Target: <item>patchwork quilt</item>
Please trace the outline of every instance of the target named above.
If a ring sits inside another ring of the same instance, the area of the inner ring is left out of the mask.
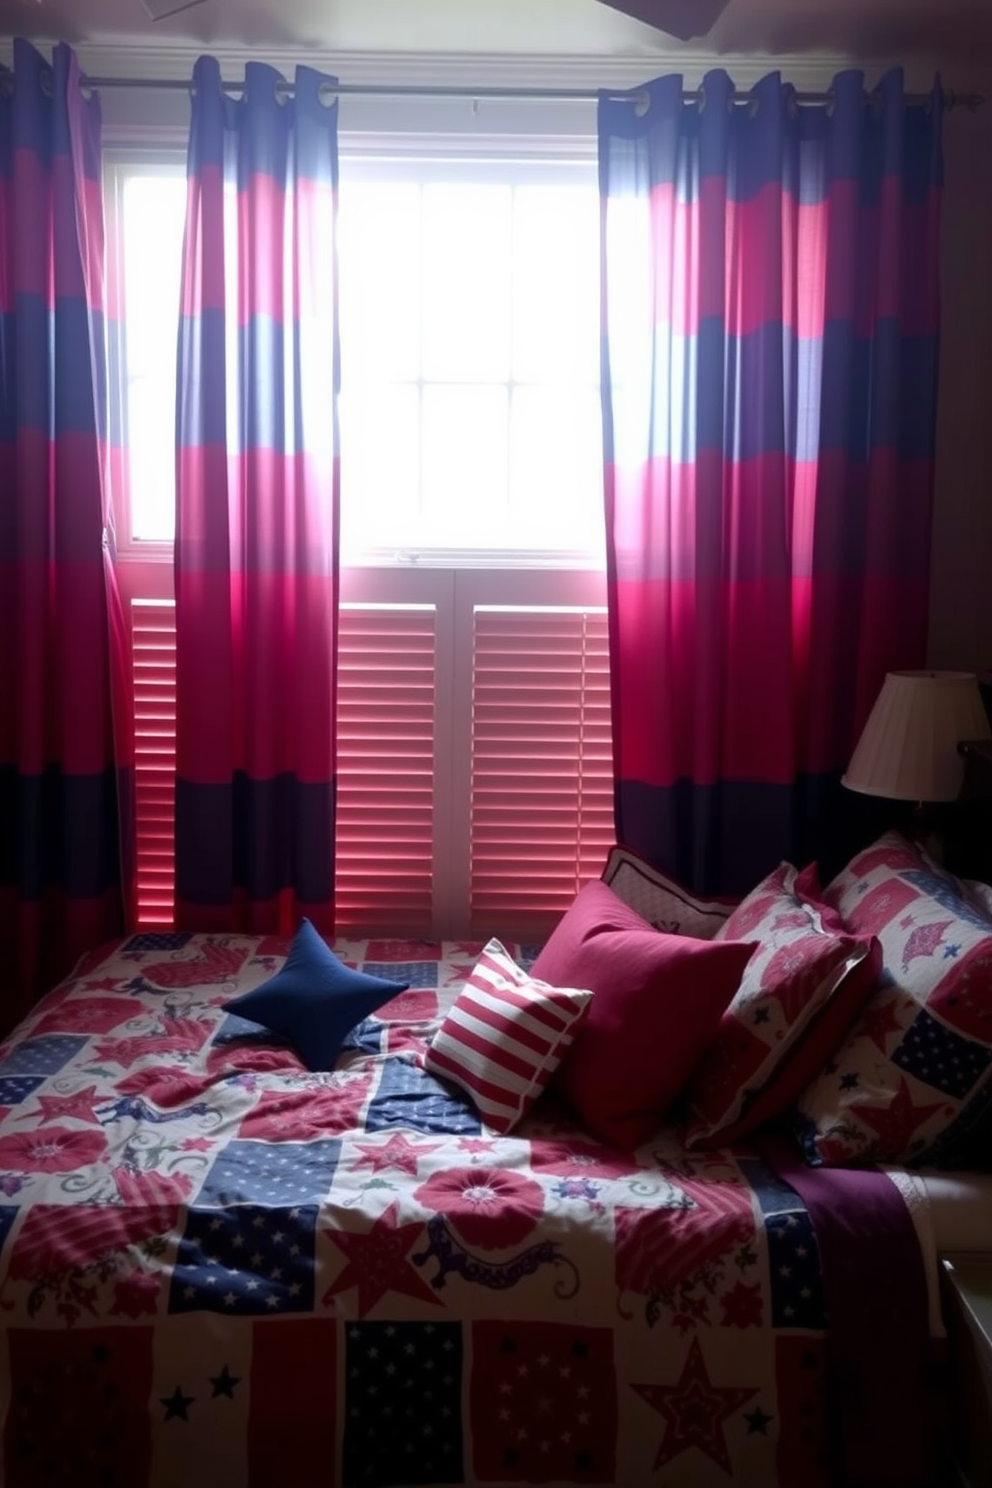
[[[143,933],[92,954],[0,1050],[0,1415],[5,1488],[45,1484],[266,1488],[292,1481],[332,1485],[482,1484],[767,1485],[812,1488],[827,1481],[824,1290],[813,1223],[798,1195],[750,1148],[687,1155],[670,1131],[630,1156],[595,1143],[547,1100],[507,1138],[487,1133],[466,1097],[427,1074],[419,1060],[427,1040],[473,965],[482,945],[339,940],[334,949],[349,964],[409,982],[411,988],[353,1030],[334,1070],[311,1074],[289,1046],[225,1011],[225,1002],[278,970],[289,944],[270,937]]]

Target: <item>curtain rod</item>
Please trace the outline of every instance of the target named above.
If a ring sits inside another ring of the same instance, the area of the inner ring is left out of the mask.
[[[335,95],[348,96],[434,98],[587,102],[597,102],[602,90],[502,86],[374,84],[326,84]],[[96,89],[103,88],[161,89],[191,91],[190,80],[166,78],[102,77],[84,76],[81,80],[84,86]],[[963,107],[975,112],[985,99],[979,91],[961,92],[950,90],[944,93],[945,110]],[[817,92],[796,92],[794,96],[798,104],[827,104],[834,96],[830,90]],[[635,89],[604,90],[612,100],[646,101],[647,95]],[[731,96],[734,102],[753,102],[753,93],[736,89]],[[276,84],[276,94],[292,94],[295,86],[286,80]],[[703,96],[702,89],[684,91],[683,99],[695,103]],[[221,86],[226,92],[244,91],[244,82],[225,82]],[[930,95],[911,94],[906,97],[907,102],[926,103]]]

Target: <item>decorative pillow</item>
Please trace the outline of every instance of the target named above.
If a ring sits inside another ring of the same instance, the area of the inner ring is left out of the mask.
[[[691,1113],[684,1133],[687,1147],[708,1147],[737,1140],[788,1108],[837,1047],[875,985],[881,969],[881,949],[874,936],[847,933],[836,910],[814,898],[815,868],[800,872],[784,862],[760,883],[727,920],[717,938],[732,940],[753,936],[759,944],[714,1038],[698,1063],[686,1094]]]
[[[518,1122],[550,1082],[593,998],[589,990],[555,987],[521,970],[498,939],[489,940],[457,999],[434,1036],[422,1060],[427,1071],[460,1085],[471,1097],[487,1126],[504,1134]]]
[[[799,1098],[795,1127],[810,1164],[844,1164],[883,1160],[906,1163],[940,1163],[962,1146],[964,1137],[992,1105],[992,924],[955,879],[941,871],[899,833],[889,832],[850,862],[825,891],[851,931],[879,937],[884,967],[875,990],[845,1041]]]
[[[409,984],[373,976],[345,966],[326,945],[307,918],[302,920],[284,965],[275,976],[225,1004],[227,1011],[263,1026],[290,1041],[311,1071],[333,1069],[344,1038],[361,1020],[408,988]]]
[[[620,900],[655,928],[666,933],[687,935],[700,939],[712,939],[731,913],[737,901],[698,899],[626,847],[616,846],[610,852],[602,878]]]
[[[688,1080],[738,986],[755,946],[738,942],[720,943],[658,932],[619,899],[609,886],[598,880],[584,886],[538,956],[532,973],[558,985],[579,982],[594,992],[589,1012],[552,1086],[597,1138],[626,1151],[651,1137]]]

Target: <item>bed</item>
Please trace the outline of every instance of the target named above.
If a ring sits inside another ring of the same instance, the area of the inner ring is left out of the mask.
[[[149,932],[95,950],[0,1049],[0,1407],[5,1488],[44,1484],[258,1488],[294,1481],[333,1484],[574,1484],[807,1488],[874,1473],[882,1443],[883,1483],[924,1482],[921,1452],[940,1450],[926,1396],[931,1340],[939,1338],[932,1211],[924,1180],[897,1165],[852,1175],[805,1167],[782,1140],[689,1152],[673,1125],[626,1153],[596,1139],[548,1095],[507,1136],[494,1135],[464,1092],[423,1068],[423,1050],[475,964],[481,945],[388,940],[335,942],[342,963],[409,984],[349,1032],[333,1070],[310,1072],[290,1045],[229,1011],[227,1002],[278,973],[289,943],[269,937]],[[877,1310],[889,1364],[879,1381]],[[864,1245],[865,1204],[873,1213],[872,1245]],[[524,968],[535,949],[507,947]]]

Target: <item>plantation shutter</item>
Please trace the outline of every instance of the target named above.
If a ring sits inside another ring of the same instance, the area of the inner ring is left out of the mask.
[[[584,882],[599,876],[614,838],[613,785],[607,616],[603,610],[491,606],[475,608],[472,730],[470,911],[472,934],[482,937],[512,930],[517,936],[544,937]]]
[[[176,753],[176,645],[174,604],[168,601],[134,600],[131,605],[132,627],[132,669],[134,693],[137,910],[139,926],[171,925],[174,917],[175,848],[174,812]]]
[[[341,931],[430,936],[433,922],[433,901],[436,610],[432,604],[342,604],[339,617],[336,873],[336,924]]]

